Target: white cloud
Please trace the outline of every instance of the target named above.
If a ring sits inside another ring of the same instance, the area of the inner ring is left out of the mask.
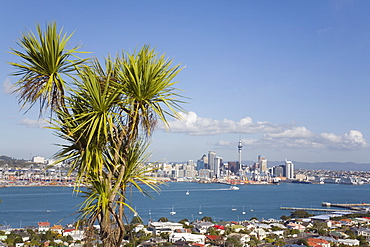
[[[248,134],[266,132],[278,132],[284,130],[285,126],[281,125],[274,125],[268,122],[259,122],[253,123],[252,118],[246,117],[236,122],[232,120],[227,119],[219,120],[215,120],[207,118],[202,118],[197,116],[196,112],[189,112],[188,114],[180,113],[182,120],[175,120],[169,122],[170,127],[170,131],[176,133],[186,133],[190,135],[212,135],[228,133],[244,133]]]
[[[48,126],[49,126],[48,122],[42,119],[35,120],[26,118],[23,118],[19,123],[20,125],[24,125],[31,128],[44,128]]]
[[[242,140],[243,145],[268,148],[313,149],[346,150],[354,150],[368,147],[367,142],[360,131],[356,130],[351,130],[347,133],[338,134],[330,133],[315,133],[302,126],[295,126],[292,124],[280,125],[259,121],[254,123],[251,117],[246,117],[238,121],[228,120],[230,119],[217,120],[198,117],[195,112],[190,112],[186,114],[181,114],[183,119],[179,120],[170,121],[169,124],[171,128],[170,131],[176,133],[185,133],[191,135],[214,135],[231,133],[244,134],[249,134],[260,135],[257,139],[254,138]],[[233,147],[237,146],[237,141],[220,140],[213,145],[221,147]]]
[[[4,82],[3,85],[3,92],[6,94],[11,94],[13,90],[13,85],[8,77]]]

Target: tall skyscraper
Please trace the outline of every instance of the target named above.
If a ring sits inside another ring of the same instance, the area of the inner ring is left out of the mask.
[[[294,163],[293,165],[292,161],[290,161],[286,160],[285,163],[285,169],[284,173],[286,174],[284,174],[287,179],[293,179],[294,177]]]
[[[261,172],[266,172],[267,170],[267,160],[263,155],[259,155],[258,158],[258,167],[259,167]]]
[[[208,161],[208,157],[205,155],[203,155],[197,162],[197,168],[196,168],[198,171],[202,169],[207,169],[208,167],[207,168]]]
[[[221,170],[220,170],[222,163],[222,158],[220,157],[215,157],[214,162],[214,176],[215,174],[216,178],[220,178],[221,174]]]
[[[208,156],[208,169],[212,170],[213,172],[215,167],[215,163],[216,153],[213,151],[209,151]]]
[[[238,149],[238,156],[239,154],[238,161],[238,170],[242,168],[242,162],[241,164],[242,160],[242,144],[241,140],[239,140]]]

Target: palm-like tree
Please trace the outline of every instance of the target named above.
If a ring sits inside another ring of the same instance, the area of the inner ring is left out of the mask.
[[[82,46],[77,46],[70,49],[67,48],[68,43],[73,34],[69,35],[63,33],[63,29],[58,32],[56,23],[52,22],[47,25],[45,32],[43,32],[40,25],[36,25],[37,35],[30,31],[22,33],[22,36],[17,43],[21,50],[11,49],[11,53],[21,58],[21,62],[8,62],[17,70],[12,74],[16,76],[21,76],[21,79],[16,82],[14,92],[19,93],[19,102],[24,106],[29,103],[31,108],[38,100],[40,104],[40,115],[44,109],[57,109],[63,107],[63,98],[65,94],[66,86],[65,77],[73,77],[73,72],[75,72],[79,65],[83,64],[87,60],[76,57],[76,53],[85,53],[77,50]]]
[[[72,170],[78,170],[78,182],[89,184],[89,189],[85,193],[86,199],[81,209],[83,219],[88,219],[91,224],[98,220],[101,227],[101,237],[105,246],[118,246],[124,235],[124,207],[134,210],[126,202],[125,197],[128,186],[134,186],[141,192],[146,193],[140,184],[145,184],[157,191],[153,179],[144,175],[155,168],[145,165],[145,152],[147,145],[147,138],[151,133],[158,117],[165,122],[167,112],[162,105],[163,104],[169,109],[168,114],[175,116],[178,105],[181,101],[172,81],[175,74],[179,71],[179,67],[171,68],[170,63],[162,57],[157,58],[156,53],[145,45],[139,52],[132,55],[126,53],[128,58],[118,57],[114,60],[107,58],[105,71],[96,59],[92,68],[86,68],[79,71],[80,80],[75,85],[76,89],[71,96],[66,98],[68,112],[58,110],[58,119],[56,129],[62,138],[69,141],[71,145],[65,145],[57,156],[62,160],[69,160],[72,165]]]
[[[108,56],[103,67],[96,58],[90,65],[83,59],[67,60],[69,56],[76,52],[78,47],[67,51],[65,45],[70,37],[56,32],[55,23],[49,25],[44,35],[38,25],[39,43],[32,33],[23,36],[21,44],[27,52],[23,53],[13,50],[13,53],[25,59],[23,64],[10,63],[20,70],[14,74],[23,76],[17,83],[16,92],[20,93],[20,102],[33,104],[40,99],[40,110],[50,106],[52,111],[56,113],[52,123],[57,135],[66,141],[55,157],[60,161],[68,161],[71,165],[70,172],[77,171],[77,190],[81,192],[85,199],[80,208],[80,217],[91,226],[98,220],[100,226],[100,238],[105,246],[120,246],[124,235],[124,226],[127,222],[124,209],[134,210],[126,200],[126,193],[129,187],[135,187],[142,193],[149,193],[142,188],[142,183],[157,192],[158,188],[152,177],[147,177],[147,173],[152,171],[156,168],[146,164],[147,159],[146,150],[149,139],[158,120],[167,125],[166,116],[178,117],[176,111],[181,110],[180,103],[183,103],[173,80],[181,69],[179,65],[172,66],[172,60],[166,59],[164,55],[159,55],[147,45],[132,54],[124,52],[113,59]],[[68,75],[72,80],[68,85],[61,74]],[[88,185],[86,190],[78,190],[81,184]],[[54,49],[53,54],[49,49]]]

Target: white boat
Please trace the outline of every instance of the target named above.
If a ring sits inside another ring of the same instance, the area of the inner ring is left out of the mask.
[[[238,210],[233,206],[231,210],[234,211]]]
[[[201,207],[200,205],[198,214],[202,215],[200,214],[202,214]]]
[[[234,185],[233,185],[228,189],[231,190],[239,190],[239,187],[238,187]]]
[[[244,211],[244,207],[243,205],[243,209],[242,213],[243,215],[246,214],[245,209]]]
[[[172,211],[170,213],[171,215],[175,215],[176,213],[174,210],[174,206],[172,206]]]
[[[190,194],[189,189],[186,193],[186,195],[189,195]]]

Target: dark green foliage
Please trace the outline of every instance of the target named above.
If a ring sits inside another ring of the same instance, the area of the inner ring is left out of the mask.
[[[205,216],[200,220],[208,222],[212,222],[212,218],[207,216]]]
[[[300,245],[309,246],[309,245],[306,239],[300,239],[296,241],[296,244]]]
[[[143,224],[143,221],[141,217],[136,216],[135,215],[132,219],[130,224]]]
[[[168,222],[169,221],[168,218],[164,217],[162,217],[157,221],[160,222]]]
[[[225,243],[226,245],[226,247],[241,247],[243,246],[241,242],[239,237],[235,236],[230,236],[232,237],[228,237]]]
[[[303,210],[298,210],[294,211],[291,215],[291,217],[296,218],[307,218],[312,216],[312,214],[309,214],[307,211]]]

